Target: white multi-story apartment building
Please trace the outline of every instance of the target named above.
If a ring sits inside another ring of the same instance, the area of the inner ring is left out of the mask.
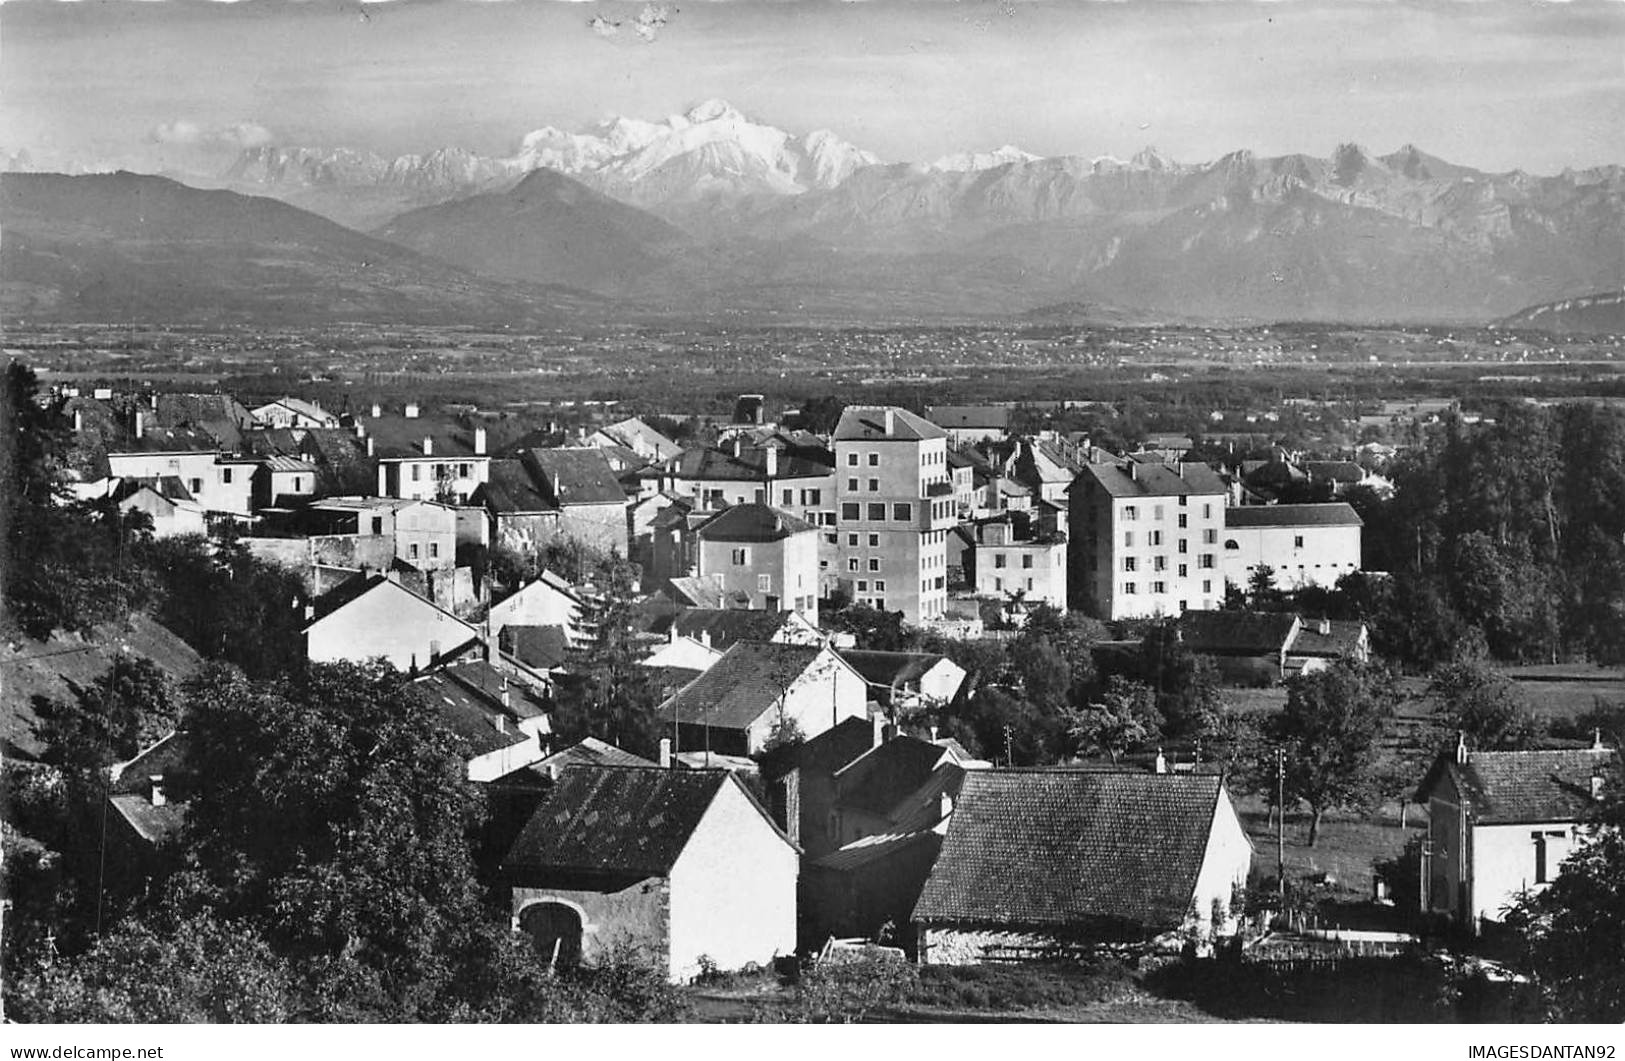
[[[836,579],[849,598],[888,611],[902,611],[905,621],[918,624],[941,618],[946,612],[946,535],[956,522],[957,508],[947,457],[947,435],[940,427],[906,410],[889,406],[848,406],[835,430]]]
[[[1227,581],[1245,589],[1258,566],[1269,566],[1277,589],[1298,589],[1311,585],[1333,588],[1340,577],[1360,570],[1363,523],[1356,511],[1345,502],[1235,506],[1227,510],[1222,564]]]
[[[1205,464],[1129,460],[1124,462],[1088,465],[1069,489],[1071,587],[1074,605],[1109,620],[1179,614],[1188,609],[1212,609],[1221,604],[1226,590],[1220,554],[1225,521],[1226,487],[1217,474]]]

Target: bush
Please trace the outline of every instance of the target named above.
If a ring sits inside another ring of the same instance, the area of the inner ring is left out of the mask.
[[[871,1015],[901,1004],[911,997],[920,981],[915,967],[902,960],[865,959],[840,964],[824,963],[804,972],[797,986],[794,1001],[786,1019],[795,1023],[860,1023]]]
[[[924,966],[910,1001],[933,1007],[1002,1011],[1087,1005],[1118,1000],[1133,989],[1133,971],[1114,958],[1094,961],[996,965]]]

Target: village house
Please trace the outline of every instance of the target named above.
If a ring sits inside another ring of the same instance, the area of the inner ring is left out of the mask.
[[[661,487],[665,492],[691,499],[699,511],[714,512],[730,506],[751,503],[767,504],[793,514],[828,533],[835,523],[833,455],[820,443],[804,440],[776,431],[741,433],[716,447],[691,447],[663,465]]]
[[[1002,601],[1016,596],[1028,604],[1046,603],[1064,611],[1068,605],[1068,555],[1066,534],[1056,530],[1045,530],[1037,518],[1021,513],[980,520],[964,526],[971,539],[969,546],[959,554],[965,581],[976,595]]]
[[[295,505],[309,501],[316,495],[318,470],[315,464],[306,460],[285,456],[271,456],[257,460],[257,466],[251,469],[252,475],[251,496],[254,510]]]
[[[421,417],[418,403],[407,403],[402,417],[384,416],[379,405],[373,405],[371,417],[357,417],[357,433],[368,439],[368,453],[377,462],[377,495],[385,497],[440,501],[451,504],[466,505],[479,487],[489,479],[491,459],[487,444],[487,429],[481,425],[467,430],[454,420]]]
[[[1105,620],[1177,615],[1189,609],[1213,609],[1223,601],[1224,586],[1219,543],[1225,524],[1225,484],[1206,464],[1130,460],[1086,466],[1069,489],[1070,543],[1068,587],[1075,605]]]
[[[488,479],[474,499],[490,513],[492,542],[502,547],[529,553],[554,540],[574,539],[600,552],[628,556],[627,496],[603,451],[592,446],[554,449],[523,448],[517,458],[494,461]]]
[[[728,507],[698,528],[697,576],[720,579],[724,592],[746,601],[749,608],[776,612],[783,609],[803,614],[814,625],[817,621],[819,578],[819,531],[812,525],[784,511],[754,502]]]
[[[1227,582],[1246,588],[1256,567],[1265,566],[1272,571],[1276,588],[1293,591],[1310,585],[1333,588],[1339,578],[1360,570],[1362,521],[1352,507],[1344,502],[1232,506],[1224,512],[1223,572]]]
[[[947,436],[940,427],[904,409],[890,406],[847,406],[834,434],[836,464],[837,558],[835,573],[840,590],[851,600],[885,611],[901,612],[905,622],[919,624],[941,619],[946,613],[946,538],[958,515],[947,464]]]
[[[649,634],[670,640],[673,636],[696,641],[717,652],[725,652],[740,641],[753,641],[808,645],[822,645],[826,639],[822,632],[802,614],[786,610],[773,611],[733,608],[682,608],[672,612],[652,615],[644,628]]]
[[[1537,751],[1469,751],[1460,738],[1453,750],[1440,754],[1419,786],[1413,800],[1428,808],[1428,831],[1423,853],[1421,909],[1444,915],[1476,932],[1486,922],[1500,921],[1507,907],[1523,895],[1540,893],[1559,875],[1564,860],[1585,836],[1587,815],[1601,795],[1606,773],[1618,754],[1597,741],[1590,748]]]
[[[487,617],[488,638],[493,641],[500,639],[503,630],[510,626],[559,628],[568,646],[584,645],[589,639],[582,625],[585,603],[580,595],[570,583],[553,572],[544,570],[535,579],[490,605]]]
[[[644,461],[651,464],[661,464],[679,455],[683,448],[636,416],[597,429],[587,436],[586,443],[593,446],[621,446],[627,448]]]
[[[1342,659],[1362,664],[1370,659],[1370,642],[1367,624],[1359,620],[1307,619],[1295,613],[1240,611],[1192,611],[1182,614],[1177,627],[1183,646],[1194,654],[1212,657],[1226,677],[1233,681],[1250,684],[1269,684],[1325,668]]]
[[[945,656],[934,653],[840,649],[840,656],[862,675],[869,688],[869,698],[894,716],[943,707],[954,702],[967,676],[963,668]]]
[[[325,410],[315,403],[303,399],[286,396],[250,410],[255,424],[261,427],[284,428],[331,428],[339,426],[339,418]]]
[[[154,538],[162,538],[183,535],[201,535],[207,532],[206,512],[175,475],[144,478],[127,477],[103,479],[91,484],[75,484],[74,495],[83,501],[104,497],[114,501],[121,513],[142,512],[151,519]]]
[[[942,429],[953,444],[975,443],[991,439],[1002,439],[1008,435],[1011,409],[1004,406],[971,406],[939,405],[926,408],[926,418]]]
[[[1211,937],[1233,931],[1237,894],[1249,877],[1252,847],[1221,778],[1213,775],[1099,772],[1062,769],[984,769],[965,772],[940,851],[913,910],[921,964],[964,964],[999,959],[1052,957],[1077,946],[1105,942],[1148,942],[1187,932]]]
[[[109,778],[106,857],[115,879],[133,885],[160,870],[164,847],[176,838],[185,823],[193,779],[186,763],[188,746],[185,731],[175,731],[138,753],[132,760],[111,766]]]
[[[546,758],[550,738],[549,702],[526,684],[516,681],[483,660],[456,661],[419,678],[413,683],[424,695],[446,727],[466,744],[468,781],[488,783]]]
[[[861,675],[826,645],[804,645],[743,641],[736,643],[704,673],[660,704],[655,714],[673,724],[677,735],[676,751],[703,751],[742,756],[761,752],[775,733],[792,724],[804,738],[814,737],[847,718],[867,716],[866,685]]]
[[[505,861],[514,928],[529,935],[543,957],[558,966],[589,962],[620,947],[642,952],[675,981],[687,981],[702,971],[702,959],[716,969],[733,970],[794,954],[796,943],[796,888],[800,852],[732,772],[651,767],[581,765],[562,771],[551,794],[521,831]]]
[[[402,585],[393,571],[386,575],[356,576],[315,602],[311,621],[304,630],[307,657],[311,662],[362,661],[380,657],[403,671],[427,667],[450,657],[478,641],[479,629]]]

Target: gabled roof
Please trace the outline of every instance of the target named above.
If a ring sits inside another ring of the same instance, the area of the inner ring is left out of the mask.
[[[834,465],[833,455],[820,446],[812,447],[774,445],[770,447],[742,447],[738,455],[727,449],[712,447],[693,447],[668,460],[665,465],[666,473],[678,478],[700,481],[766,481],[768,477],[766,448],[776,448],[779,452],[773,480],[780,480],[828,476]]]
[[[313,620],[304,626],[306,631],[358,600],[375,592],[399,592],[412,602],[441,613],[467,630],[471,636],[478,636],[477,628],[440,607],[432,601],[384,574],[358,575],[350,578],[314,601],[315,613]]]
[[[630,448],[637,449],[640,445],[656,453],[656,459],[666,459],[681,451],[678,444],[650,426],[640,418],[633,417],[606,426],[601,429],[604,434]]]
[[[202,430],[182,427],[167,428],[160,426],[143,425],[143,435],[139,438],[131,437],[108,446],[107,451],[110,456],[146,453],[218,453],[222,447],[218,441]]]
[[[860,674],[869,685],[902,686],[917,680],[947,658],[941,654],[869,650],[847,649],[836,652]]]
[[[848,405],[844,410],[833,436],[835,441],[892,440],[915,441],[944,438],[947,434],[938,425],[900,407]],[[887,415],[890,411],[891,431],[887,432]]]
[[[561,625],[533,625],[507,624],[502,627],[499,636],[499,649],[526,665],[544,671],[563,666],[569,659],[571,647],[569,632]]]
[[[1089,464],[1069,489],[1077,489],[1080,482],[1091,482],[1112,496],[1125,498],[1163,496],[1223,495],[1226,491],[1223,481],[1207,464],[1188,461],[1182,464],[1114,462]]]
[[[466,742],[476,757],[530,741],[531,737],[517,728],[517,718],[490,702],[488,698],[466,688],[442,671],[419,677],[414,683],[438,716],[444,726]]]
[[[677,605],[705,611],[744,610],[727,608],[732,601],[717,575],[702,576],[679,576],[668,579],[669,594]],[[748,604],[748,596],[744,602]]]
[[[1293,655],[1338,658],[1348,657],[1355,653],[1366,630],[1366,624],[1359,620],[1327,620],[1304,618],[1298,633],[1287,650]],[[1323,621],[1326,627],[1326,633],[1320,633]]]
[[[142,477],[126,476],[118,479],[111,492],[112,499],[116,502],[121,502],[144,489],[149,489],[167,500],[175,502],[194,502],[195,498],[177,476],[162,476]]]
[[[172,732],[140,752],[131,760],[116,764],[110,769],[113,776],[111,787],[114,794],[133,794],[146,792],[152,776],[160,776],[171,779],[186,772],[189,743],[185,730]]]
[[[285,473],[313,473],[317,470],[315,465],[309,461],[281,455],[272,455],[259,461],[269,472],[278,474]]]
[[[831,775],[875,746],[875,726],[871,718],[848,717],[814,737],[797,744],[780,746],[763,754],[761,758],[761,772],[765,780],[775,780],[796,769]]]
[[[702,640],[702,635],[708,637],[710,646],[720,652],[724,652],[740,641],[770,641],[795,617],[793,612],[750,609],[707,608],[688,608],[669,615],[657,616],[650,623],[648,631],[668,637],[673,630],[681,637]]]
[[[559,506],[612,503],[624,505],[628,498],[603,450],[593,447],[570,447],[551,449],[528,449],[520,458],[532,475],[536,489]]]
[[[490,462],[487,481],[479,486],[476,492],[486,507],[499,514],[553,513],[558,511],[557,505],[537,487],[530,473],[519,460],[498,459]]]
[[[860,756],[835,773],[841,803],[879,814],[890,812],[902,801],[927,782],[940,764],[956,759],[951,750],[935,743],[906,735],[901,735],[885,742]]]
[[[474,453],[475,438],[472,431],[453,419],[441,417],[407,417],[385,416],[376,419],[368,417],[361,420],[367,435],[373,438],[376,457],[381,460],[415,460],[426,459],[483,460],[487,456]],[[422,450],[426,438],[431,440],[431,453],[426,456]]]
[[[1285,649],[1299,620],[1294,613],[1224,611],[1219,610],[1190,610],[1182,614],[1177,623],[1182,642],[1189,651],[1198,654],[1220,654],[1277,655]]]
[[[781,696],[798,681],[823,651],[825,647],[742,640],[728,649],[705,673],[664,702],[658,710],[659,717],[681,723],[744,730],[773,708]]]
[[[1359,464],[1352,461],[1311,461],[1302,461],[1302,468],[1313,478],[1327,479],[1338,483],[1360,483],[1365,477],[1365,471]]]
[[[1362,526],[1363,522],[1355,510],[1345,502],[1230,506],[1225,511],[1226,527],[1250,528],[1263,527],[1330,526]]]
[[[969,771],[965,776],[944,844],[914,910],[915,921],[1093,930],[1143,937],[1177,927],[1186,915],[1205,854],[1223,784],[1217,776],[1006,769]]]
[[[1618,753],[1608,747],[1541,751],[1469,752],[1461,764],[1452,750],[1438,757],[1416,793],[1417,802],[1426,803],[1432,790],[1446,774],[1452,778],[1475,824],[1501,824],[1579,821],[1594,804],[1591,794],[1591,779],[1605,772]]]
[[[115,810],[143,840],[155,845],[164,841],[179,832],[185,822],[187,814],[187,804],[183,802],[169,802],[155,807],[146,796],[129,794],[117,794],[109,797],[109,802]]]
[[[730,772],[717,770],[683,770],[630,766],[579,766],[561,774],[550,797],[539,807],[513,844],[504,865],[508,871],[572,871],[657,876],[667,876],[723,787],[740,784]],[[779,831],[741,785],[740,790],[762,815],[765,824]]]
[[[654,762],[595,737],[589,736],[576,743],[555,752],[534,765],[534,769],[545,772],[558,772],[580,766],[658,766]]]
[[[700,527],[697,533],[702,539],[723,542],[758,543],[779,541],[796,534],[816,532],[812,524],[789,513],[764,504],[752,502],[729,507],[717,514]]]
[[[336,421],[336,417],[315,403],[297,397],[283,397],[256,407],[252,412],[256,417],[265,411],[279,406],[306,418],[327,422]]]

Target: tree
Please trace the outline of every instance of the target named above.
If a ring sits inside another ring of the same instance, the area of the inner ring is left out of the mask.
[[[1075,709],[1067,716],[1068,732],[1077,751],[1085,755],[1107,755],[1115,765],[1128,749],[1158,738],[1158,715],[1152,690],[1143,684],[1119,676],[1111,679],[1106,690],[1098,700],[1081,709]]]
[[[1593,809],[1590,821],[1593,831],[1562,864],[1561,872],[1544,892],[1523,897],[1508,914],[1507,922],[1523,930],[1522,966],[1534,977],[1553,1021],[1619,1024],[1625,1017],[1625,774],[1617,755],[1603,786],[1604,797]]]
[[[773,724],[763,747],[764,752],[769,752],[781,747],[791,746],[803,743],[806,738],[800,724],[794,717],[784,713],[782,707]]]
[[[76,689],[74,700],[69,703],[37,697],[36,711],[44,721],[41,736],[49,748],[46,759],[72,771],[96,775],[117,761],[132,759],[139,751],[176,729],[178,710],[170,678],[149,658],[120,655],[88,688]]]
[[[1312,816],[1307,844],[1316,844],[1324,814],[1330,809],[1366,805],[1375,793],[1381,741],[1391,724],[1398,695],[1394,676],[1384,668],[1341,661],[1335,665],[1290,680],[1286,707],[1266,727],[1266,738],[1284,753],[1287,796],[1308,803]]]
[[[1429,685],[1430,692],[1439,698],[1443,725],[1449,730],[1463,734],[1474,749],[1502,751],[1527,749],[1535,745],[1541,735],[1542,727],[1514,683],[1482,662],[1462,661],[1442,665],[1434,670]]]
[[[200,537],[182,536],[151,541],[142,546],[139,557],[157,588],[156,618],[206,658],[228,662],[242,669],[250,678],[270,678],[303,666],[304,588],[298,574],[258,559],[236,542],[213,543]]]
[[[857,604],[829,613],[821,613],[821,625],[832,631],[850,633],[854,636],[856,647],[863,650],[886,651],[902,651],[908,648],[909,640],[902,627],[902,612],[882,611],[866,604]]]
[[[1164,736],[1173,739],[1196,739],[1209,731],[1224,709],[1217,668],[1212,659],[1189,652],[1180,638],[1177,623],[1172,620],[1160,620],[1146,629],[1139,651],[1140,679],[1153,690]]]
[[[1261,563],[1249,570],[1248,587],[1246,593],[1248,605],[1251,609],[1262,611],[1274,610],[1282,604],[1284,594],[1276,587],[1274,570],[1270,565]]]

